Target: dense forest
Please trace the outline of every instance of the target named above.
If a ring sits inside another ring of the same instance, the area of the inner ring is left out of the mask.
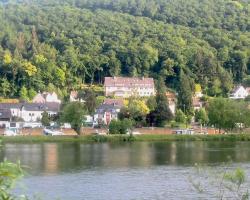
[[[0,0],[0,96],[7,97],[18,97],[26,92],[31,98],[37,91],[55,90],[62,96],[66,96],[71,89],[78,89],[82,84],[102,83],[105,76],[151,76],[158,80],[164,80],[167,86],[177,91],[194,91],[194,84],[199,83],[206,94],[213,96],[226,96],[235,83],[249,83],[250,65],[250,0],[244,0],[153,0],[18,0]]]

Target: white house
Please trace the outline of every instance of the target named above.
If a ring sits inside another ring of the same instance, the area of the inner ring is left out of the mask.
[[[118,77],[105,77],[104,85],[105,89],[105,96],[112,96],[123,97],[138,96],[142,97],[153,96],[155,95],[155,89],[154,82],[153,78],[143,78],[145,77],[140,78]]]
[[[245,99],[249,94],[247,90],[242,86],[237,86],[239,87],[235,87],[235,88],[231,93],[229,97],[229,98],[234,99]]]
[[[112,104],[102,104],[97,108],[95,113],[94,116],[94,125],[102,124],[109,125],[109,124],[111,121],[112,120],[117,120],[118,118],[118,113],[120,112],[121,106]]]
[[[10,120],[13,118],[19,118],[23,120],[25,122],[39,122],[42,117],[42,113],[45,111],[51,116],[58,114],[58,113],[60,109],[60,104],[58,103],[13,103],[15,104],[7,103],[0,103],[0,110],[2,110],[2,113],[6,113],[6,117],[4,118],[9,117],[6,119]]]

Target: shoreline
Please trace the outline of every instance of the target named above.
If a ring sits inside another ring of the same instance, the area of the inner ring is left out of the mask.
[[[70,142],[91,143],[114,142],[158,142],[181,141],[250,141],[250,134],[242,133],[241,134],[213,135],[173,135],[175,134],[169,135],[151,134],[130,136],[128,135],[94,135],[72,136],[0,136],[0,141],[3,143],[43,143],[66,142]]]

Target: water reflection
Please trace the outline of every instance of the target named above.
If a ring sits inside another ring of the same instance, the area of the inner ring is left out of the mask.
[[[27,170],[33,174],[39,174],[43,173],[48,174],[56,174],[62,172],[68,172],[99,167],[112,169],[138,167],[148,167],[156,165],[194,165],[194,163],[215,164],[219,164],[231,160],[234,162],[250,162],[250,145],[246,142],[164,142],[156,142],[152,143],[144,142],[138,143],[119,143],[113,144],[109,143],[95,144],[67,143],[55,143],[33,144],[6,144],[2,147],[0,155],[0,160],[7,159],[13,161],[20,160],[22,164],[31,168]]]

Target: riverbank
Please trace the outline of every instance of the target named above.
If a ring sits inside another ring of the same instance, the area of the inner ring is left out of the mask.
[[[108,142],[132,142],[155,141],[159,142],[168,141],[250,141],[250,134],[238,134],[216,135],[173,135],[175,134],[170,135],[149,134],[145,135],[138,135],[134,136],[122,135],[97,135],[75,136],[15,136],[9,137],[5,136],[1,136],[0,139],[3,143],[27,143],[60,142],[80,142],[85,143]]]

